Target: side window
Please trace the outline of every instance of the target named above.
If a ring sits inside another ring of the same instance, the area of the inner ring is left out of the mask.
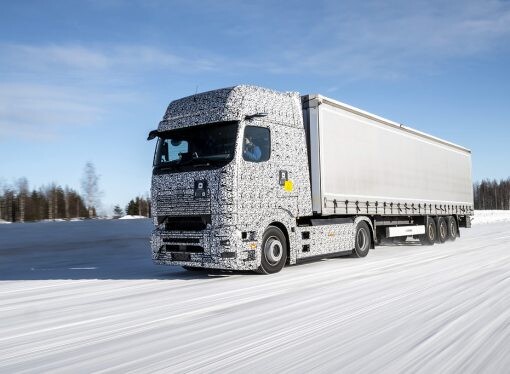
[[[247,161],[254,162],[260,162],[267,161],[270,157],[271,146],[270,135],[270,130],[267,128],[252,126],[246,126],[244,131],[243,148],[243,159]]]

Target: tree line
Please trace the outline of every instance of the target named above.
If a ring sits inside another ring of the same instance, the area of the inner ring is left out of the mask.
[[[13,186],[3,185],[0,192],[0,219],[11,222],[21,222],[30,221],[79,218],[88,217],[89,213],[83,199],[78,192],[70,188],[52,184],[31,190],[29,188],[28,182],[26,178],[19,178]],[[93,206],[91,213],[93,218],[96,214]]]
[[[125,209],[126,214],[131,215],[135,215],[149,217],[151,216],[151,200],[147,197],[136,197],[135,199],[131,199],[127,205]]]
[[[45,220],[96,218],[97,214],[96,208],[101,202],[95,201],[93,206],[87,205],[87,199],[75,190],[66,186],[64,187],[53,183],[39,188],[30,190],[28,182],[26,178],[20,178],[12,186],[3,184],[5,185],[0,186],[0,220],[11,222],[21,222]],[[151,203],[149,197],[137,197],[130,200],[125,209],[125,214],[150,217]],[[124,211],[117,205],[114,209],[114,217],[117,218],[124,215]]]
[[[97,210],[100,206],[102,193],[99,188],[99,177],[93,164],[88,162],[85,166],[81,183],[83,195],[67,186],[63,187],[54,183],[35,189],[30,190],[28,180],[24,177],[19,179],[11,186],[0,182],[0,220],[11,222],[82,218],[97,218]],[[130,201],[126,208],[126,214],[150,217],[150,198],[137,197]],[[123,210],[118,206],[114,207],[114,217],[119,217],[123,215]]]
[[[16,181],[13,186],[5,185],[0,186],[0,219],[11,222],[19,222],[45,220],[81,218],[93,218],[97,216],[96,208],[100,205],[99,199],[100,193],[98,189],[98,178],[91,163],[86,165],[82,186],[85,196],[80,195],[77,191],[67,186],[63,187],[54,183],[35,189],[30,190],[27,178],[21,178]],[[473,184],[474,206],[476,210],[510,210],[510,177],[505,180],[484,180]],[[151,217],[151,202],[148,196],[146,197],[139,196],[129,201],[124,211],[117,205],[114,209],[114,217],[119,217],[124,214]]]
[[[486,210],[510,210],[510,177],[505,180],[484,180],[474,183],[473,187],[474,201],[474,205],[475,209]]]

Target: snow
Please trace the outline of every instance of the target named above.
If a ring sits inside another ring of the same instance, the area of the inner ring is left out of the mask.
[[[2,219],[0,219],[0,224],[10,224],[11,222],[6,221]]]
[[[472,224],[484,224],[498,222],[510,222],[510,210],[476,210],[474,216]]]
[[[123,216],[117,219],[125,220],[136,219],[146,219],[147,217],[139,215],[126,215],[124,216]]]
[[[510,366],[510,222],[477,225],[470,229],[462,229],[457,241],[428,247],[412,242],[376,247],[365,259],[337,258],[288,267],[278,274],[267,276],[245,273],[188,272],[178,267],[155,266],[151,263],[148,238],[153,223],[146,219],[42,223],[0,226],[0,372],[91,372],[96,371],[181,372],[420,372],[425,373],[506,372]]]

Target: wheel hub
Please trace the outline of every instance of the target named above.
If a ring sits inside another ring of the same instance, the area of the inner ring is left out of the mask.
[[[366,230],[360,229],[358,232],[357,237],[357,241],[358,247],[360,250],[364,250],[367,242],[367,235],[365,231]]]
[[[283,255],[283,247],[280,241],[275,237],[270,237],[266,242],[264,248],[264,255],[268,263],[274,265],[278,263],[281,259]]]

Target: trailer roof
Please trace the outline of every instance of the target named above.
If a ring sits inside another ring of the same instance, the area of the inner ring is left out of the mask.
[[[304,109],[314,102],[318,104],[323,103],[327,103],[332,106],[342,109],[367,118],[401,130],[428,139],[447,145],[466,152],[471,153],[471,150],[454,143],[444,140],[426,133],[417,130],[396,122],[387,119],[363,110],[319,94],[310,94],[302,96],[303,105]]]

